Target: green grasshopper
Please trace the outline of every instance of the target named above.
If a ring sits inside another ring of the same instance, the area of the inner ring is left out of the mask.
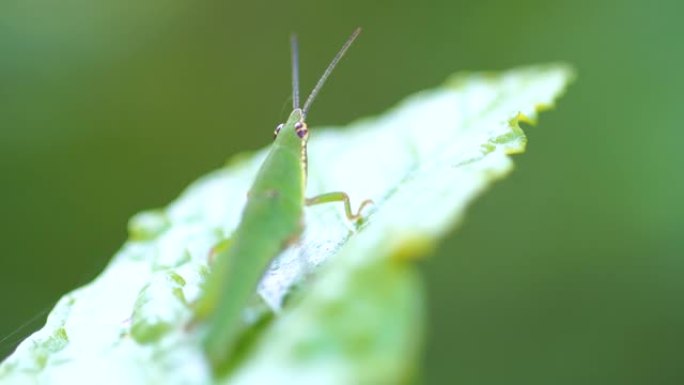
[[[313,101],[334,68],[361,31],[357,28],[331,62],[305,102],[304,106],[300,109],[299,94],[298,43],[295,34],[291,38],[293,110],[285,123],[277,126],[273,146],[262,164],[248,193],[248,199],[238,226],[232,235],[229,248],[217,254],[203,294],[197,304],[195,318],[207,324],[207,332],[203,342],[206,355],[215,369],[223,367],[230,357],[240,336],[243,310],[253,296],[261,277],[275,256],[298,240],[303,231],[303,206],[332,202],[343,202],[346,216],[351,222],[360,219],[363,208],[372,201],[366,199],[360,206],[357,212],[353,213],[348,195],[343,192],[331,192],[311,198],[304,198],[307,175],[307,152],[308,130],[305,119]]]

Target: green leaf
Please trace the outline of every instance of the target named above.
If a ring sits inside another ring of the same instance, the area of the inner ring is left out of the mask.
[[[250,183],[267,150],[238,157],[223,168],[200,179],[165,209],[135,215],[129,226],[130,237],[105,270],[94,282],[63,297],[49,316],[45,326],[22,343],[0,366],[1,383],[196,384],[394,384],[411,382],[416,371],[423,332],[424,294],[413,261],[423,256],[462,218],[466,206],[493,181],[504,176],[513,168],[509,154],[525,151],[526,139],[518,122],[536,122],[538,111],[551,107],[573,77],[571,69],[560,64],[517,69],[498,74],[482,73],[458,74],[438,89],[418,93],[380,117],[361,120],[343,129],[311,129],[308,196],[331,191],[346,191],[356,203],[369,198],[375,202],[365,214],[367,220],[358,228],[348,223],[338,204],[307,207],[303,240],[277,257],[257,290],[264,302],[246,310],[256,321],[237,364],[226,377],[214,378],[202,354],[198,330],[190,324],[193,304],[210,269],[212,249],[230,246],[230,234],[237,225]],[[265,302],[276,317],[261,317]]]

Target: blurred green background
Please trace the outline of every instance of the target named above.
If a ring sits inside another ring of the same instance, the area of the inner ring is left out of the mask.
[[[221,165],[232,154],[269,145],[274,125],[286,116],[290,85],[288,35],[292,30],[300,33],[303,93],[308,91],[348,34],[359,24],[365,31],[323,92],[309,118],[310,125],[337,124],[380,113],[414,91],[436,86],[457,70],[500,69],[537,62],[566,61],[575,65],[580,77],[554,111],[543,114],[540,127],[526,127],[530,140],[527,154],[516,157],[516,171],[473,205],[465,222],[423,266],[430,303],[429,333],[423,364],[424,384],[684,384],[684,366],[680,355],[684,340],[684,240],[680,234],[684,224],[683,128],[679,117],[684,89],[681,2],[651,1],[451,1],[435,2],[361,1],[253,2],[159,0],[47,1],[4,0],[0,5],[0,223],[2,250],[0,261],[0,357],[10,353],[18,341],[43,323],[44,312],[64,293],[92,280],[126,238],[126,221],[135,212],[168,204],[193,179]]]

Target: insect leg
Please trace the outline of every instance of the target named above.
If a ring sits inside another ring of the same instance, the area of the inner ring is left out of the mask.
[[[364,200],[355,214],[352,211],[349,197],[346,193],[342,192],[331,192],[316,196],[312,198],[307,198],[304,203],[308,206],[320,204],[324,203],[337,202],[343,202],[346,216],[349,220],[354,221],[361,219],[361,213],[364,207],[369,204],[373,204],[372,200]]]

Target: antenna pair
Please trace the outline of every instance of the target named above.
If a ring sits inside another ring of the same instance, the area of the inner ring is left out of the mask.
[[[303,116],[306,116],[315,98],[320,91],[323,85],[338,63],[361,31],[360,27],[354,31],[333,59],[319,80],[307,99],[302,110]],[[292,33],[291,38],[291,51],[292,73],[293,110],[300,108],[299,89],[299,54],[298,41],[296,35]]]

